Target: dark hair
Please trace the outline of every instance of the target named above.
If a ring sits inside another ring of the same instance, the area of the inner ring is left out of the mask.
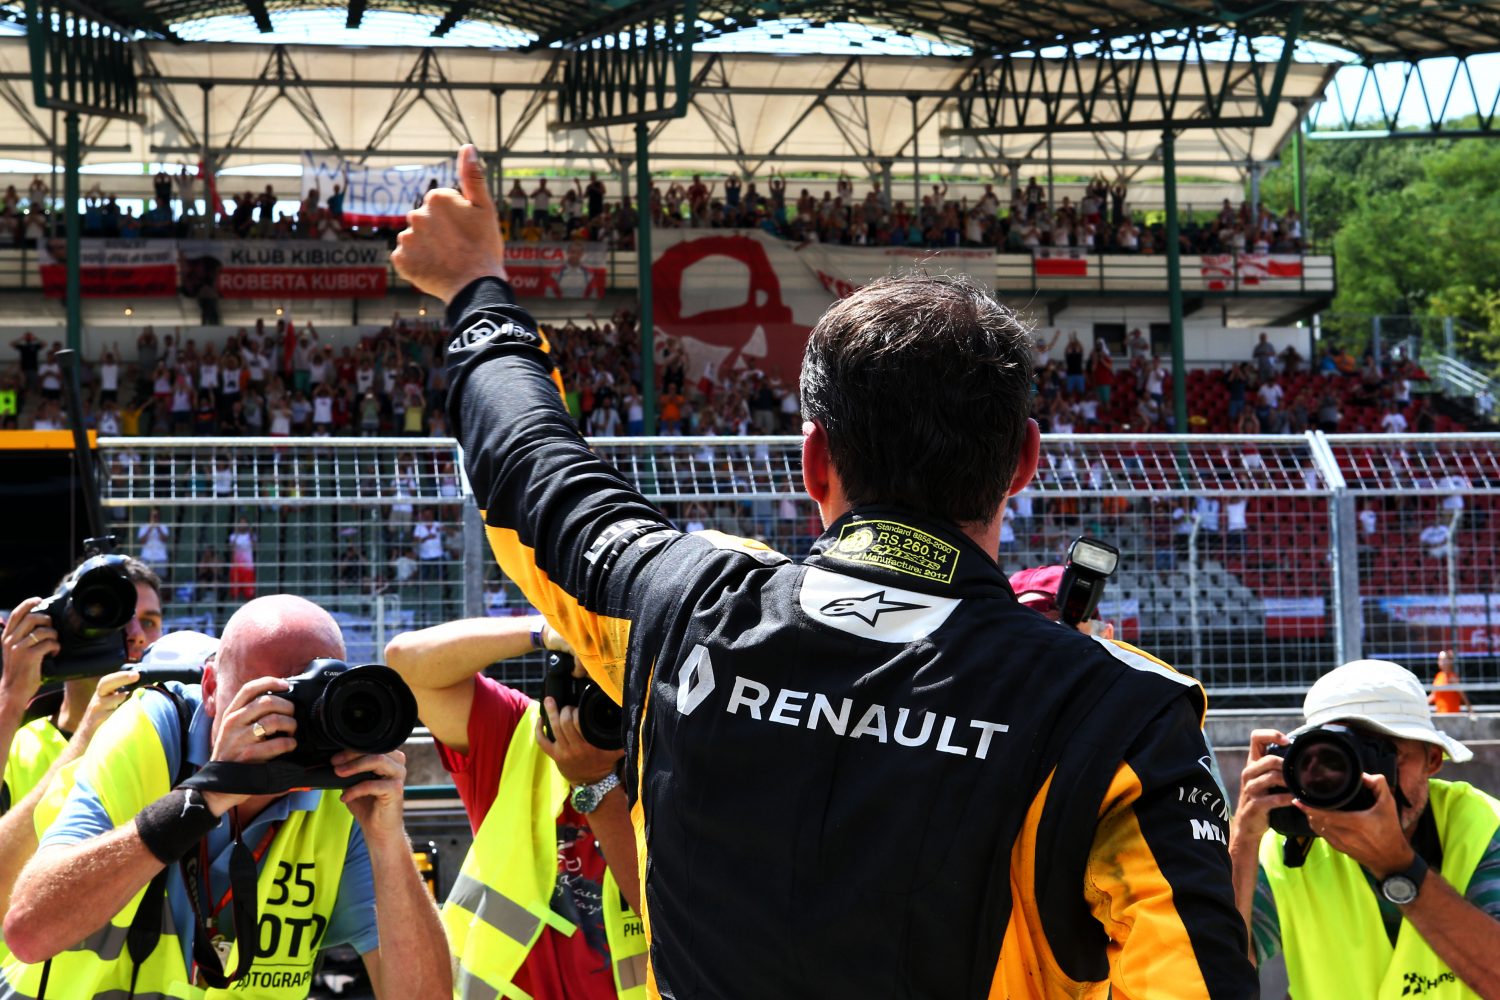
[[[890,504],[964,524],[986,522],[995,515],[1013,478],[1023,448],[1033,389],[1033,356],[1029,330],[982,287],[964,276],[911,275],[879,279],[833,305],[809,334],[800,381],[804,417],[822,425],[828,437],[831,460],[851,505]]]
[[[132,584],[143,583],[150,587],[159,597],[161,590],[162,583],[158,574],[143,562],[133,556],[123,556],[123,568],[125,576]],[[64,577],[59,585],[74,581],[79,567],[75,566]]]

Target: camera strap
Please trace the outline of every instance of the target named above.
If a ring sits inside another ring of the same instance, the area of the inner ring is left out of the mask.
[[[243,842],[241,826],[236,813],[231,811],[232,846],[229,865],[230,887],[217,906],[210,907],[209,883],[210,863],[206,842],[201,842],[198,851],[189,851],[179,863],[194,919],[192,950],[196,974],[211,988],[224,989],[245,975],[255,959],[259,942],[257,885],[258,877],[257,866],[280,829],[281,823],[272,823],[253,853]],[[235,936],[239,945],[237,962],[232,973],[226,972],[224,964],[228,949],[221,953],[217,942],[225,940],[208,925],[227,905],[230,909]]]
[[[191,777],[180,783],[178,787],[245,795],[273,795],[314,788],[347,788],[368,778],[369,774],[364,772],[347,777],[339,776],[331,765],[309,767],[277,758],[263,762],[249,763],[225,761],[211,761],[203,766]]]

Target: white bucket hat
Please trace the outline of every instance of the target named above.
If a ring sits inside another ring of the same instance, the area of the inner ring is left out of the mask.
[[[1365,659],[1348,662],[1317,679],[1306,695],[1303,710],[1306,724],[1290,734],[1294,737],[1315,727],[1344,720],[1354,721],[1391,737],[1417,740],[1440,746],[1453,762],[1461,763],[1472,759],[1472,751],[1463,744],[1436,729],[1432,722],[1426,691],[1418,678],[1399,664],[1384,660]]]
[[[217,652],[219,645],[218,639],[197,631],[183,630],[168,633],[162,636],[146,650],[140,662],[130,666],[142,668],[181,669],[201,669],[210,657]]]

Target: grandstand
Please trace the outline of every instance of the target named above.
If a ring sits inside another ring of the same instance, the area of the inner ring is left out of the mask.
[[[1309,683],[1339,661],[1396,658],[1426,678],[1442,649],[1454,650],[1476,702],[1500,701],[1500,446],[1491,365],[1454,349],[1451,317],[1361,317],[1370,334],[1336,340],[1324,325],[1345,271],[1304,170],[1317,123],[1411,135],[1494,134],[1500,26],[1495,5],[1316,4],[1040,0],[1024,9],[987,0],[775,4],[726,0],[504,4],[358,0],[330,11],[283,0],[97,0],[0,2],[0,94],[9,121],[0,166],[0,447],[57,447],[66,421],[56,347],[79,352],[86,424],[97,433],[104,515],[123,547],[162,574],[167,626],[216,632],[245,598],[284,590],[309,596],[340,620],[352,660],[377,660],[393,634],[466,616],[528,614],[524,597],[494,566],[446,419],[441,305],[397,277],[386,258],[406,213],[433,186],[453,183],[452,149],[473,141],[484,155],[516,287],[545,327],[578,428],[684,530],[714,528],[800,555],[822,530],[801,483],[797,368],[807,331],[834,299],[881,275],[916,267],[970,275],[1023,315],[1037,335],[1034,415],[1044,430],[1042,468],[1006,511],[998,560],[1008,572],[1055,562],[1080,533],[1111,541],[1123,557],[1099,611],[1121,634],[1204,683],[1230,777],[1248,716],[1284,728]],[[461,857],[469,835],[449,781],[418,738],[409,832]],[[491,667],[507,683],[540,694],[539,656]],[[1266,173],[1295,167],[1294,193],[1281,204],[1262,194]],[[1474,725],[1495,778],[1490,718]],[[1352,72],[1366,80],[1353,107],[1340,96]],[[1422,95],[1430,121],[1413,123],[1409,93]]]

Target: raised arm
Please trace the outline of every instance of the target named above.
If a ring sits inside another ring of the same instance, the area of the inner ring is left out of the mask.
[[[463,446],[466,470],[484,517],[490,544],[502,569],[573,648],[578,659],[616,700],[620,700],[629,627],[622,602],[611,601],[606,585],[616,560],[597,558],[603,550],[617,551],[621,541],[672,527],[619,473],[589,450],[566,411],[548,342],[527,312],[516,305],[503,269],[503,246],[473,147],[461,150],[459,172],[464,193],[435,190],[421,209],[411,212],[391,261],[403,276],[449,303],[448,318],[454,334],[447,351],[450,425]]]
[[[469,754],[468,727],[474,696],[474,677],[488,665],[527,653],[535,648],[533,636],[537,635],[548,648],[565,649],[565,645],[541,618],[532,617],[464,619],[398,635],[385,646],[386,663],[405,679],[417,700],[419,717],[436,739],[458,754]]]

